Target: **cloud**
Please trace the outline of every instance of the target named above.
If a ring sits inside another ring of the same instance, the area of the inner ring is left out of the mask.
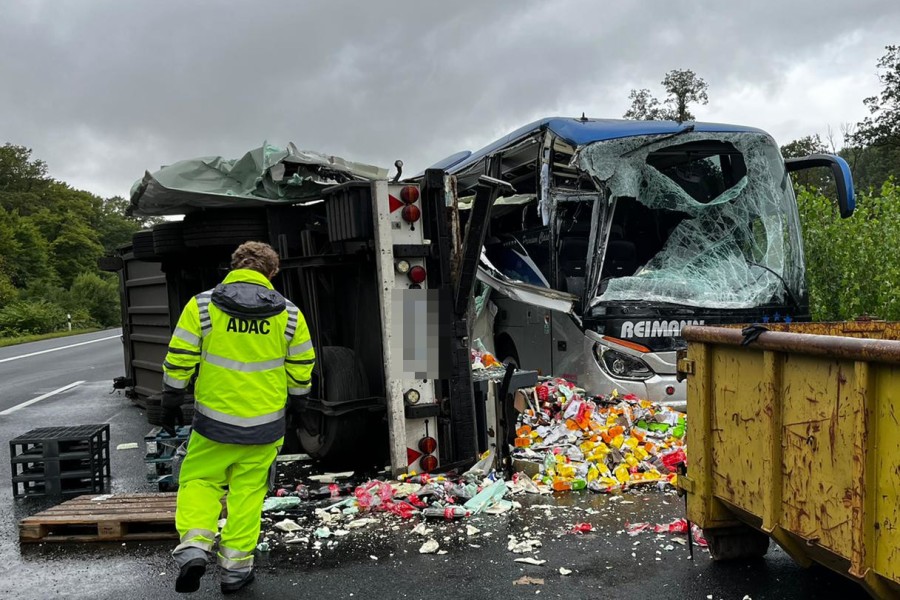
[[[768,129],[781,143],[865,116],[862,99],[878,90],[875,62],[900,29],[900,6],[892,0],[734,3],[699,1],[677,5],[659,0],[631,3],[509,1],[437,3],[402,1],[370,3],[178,2],[172,0],[33,2],[6,4],[0,34],[0,140],[26,145],[49,164],[52,176],[105,196],[127,195],[134,180],[168,162],[212,153],[234,157],[266,140],[334,154],[387,167],[401,157],[409,174],[461,149],[475,149],[532,120],[551,115],[618,117],[626,110],[629,89],[648,86],[656,93],[666,70],[691,67],[709,83],[710,104],[693,110],[698,118],[742,123]]]

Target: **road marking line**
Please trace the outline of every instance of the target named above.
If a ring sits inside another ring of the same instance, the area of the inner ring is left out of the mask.
[[[116,335],[98,339],[50,349],[2,359],[0,359],[0,363],[2,363],[52,352],[99,342],[122,337],[120,335]]]
[[[42,395],[28,401],[22,403],[0,412],[0,416],[4,416],[31,405],[57,394],[67,391],[85,382],[86,381],[77,381]]]

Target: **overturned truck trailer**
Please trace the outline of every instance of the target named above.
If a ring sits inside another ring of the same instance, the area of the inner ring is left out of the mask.
[[[455,180],[440,169],[430,169],[418,184],[400,182],[400,162],[396,176],[389,182],[386,170],[315,153],[265,144],[236,160],[208,157],[182,161],[145,175],[132,189],[130,211],[141,216],[181,216],[135,234],[132,244],[101,260],[101,267],[120,274],[125,345],[125,375],[114,382],[136,402],[146,406],[151,423],[159,419],[163,358],[179,314],[191,297],[217,285],[228,271],[232,251],[244,241],[269,242],[280,254],[281,268],[272,285],[301,308],[309,326],[317,356],[311,392],[301,412],[289,420],[285,451],[302,451],[332,466],[381,467],[389,460],[394,473],[431,470],[472,462],[478,454],[478,421],[474,403],[469,352],[469,315],[477,261],[491,207],[505,183],[482,177],[475,203],[483,218],[462,231],[458,227]]]

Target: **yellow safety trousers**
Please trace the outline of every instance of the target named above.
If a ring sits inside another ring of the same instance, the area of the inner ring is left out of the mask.
[[[211,553],[222,512],[221,498],[225,496],[227,487],[226,521],[221,533],[217,557],[219,566],[231,570],[246,570],[253,566],[253,553],[259,540],[262,505],[270,484],[270,473],[284,438],[272,443],[257,445],[219,443],[206,438],[194,431],[190,437],[186,454],[180,470],[176,515],[176,525],[181,541],[180,547],[193,546]]]

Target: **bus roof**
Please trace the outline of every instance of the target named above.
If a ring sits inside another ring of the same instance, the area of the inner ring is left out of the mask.
[[[460,172],[487,156],[520,139],[527,137],[545,129],[550,130],[569,144],[577,148],[590,143],[618,138],[649,135],[663,135],[676,133],[692,125],[697,132],[742,132],[767,133],[759,129],[737,125],[701,122],[688,122],[680,123],[673,121],[609,119],[585,119],[565,117],[547,117],[526,125],[514,131],[473,153],[467,152],[460,152],[439,161],[432,168],[441,168],[452,174]]]

